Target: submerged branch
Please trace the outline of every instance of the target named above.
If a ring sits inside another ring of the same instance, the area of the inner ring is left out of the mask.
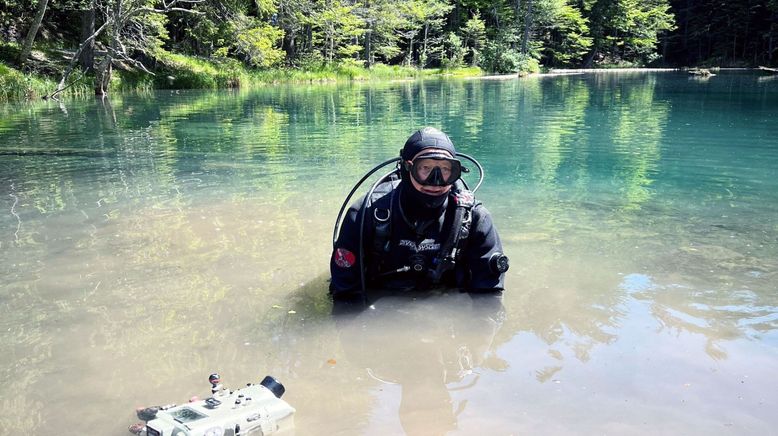
[[[52,99],[57,100],[57,95],[65,90],[70,87],[82,80],[90,68],[85,69],[87,70],[82,71],[81,75],[76,78],[66,85],[61,82],[58,86],[57,90],[50,95],[42,97],[45,99],[51,98]]]

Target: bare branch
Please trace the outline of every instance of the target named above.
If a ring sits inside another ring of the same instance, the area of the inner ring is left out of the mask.
[[[169,7],[173,6],[178,3],[193,4],[203,3],[206,0],[175,0],[168,4],[163,3],[167,9],[167,7]]]
[[[82,43],[71,60],[60,82],[51,97],[55,96],[64,90],[77,60],[84,48],[107,29],[113,29],[110,40],[113,41],[107,51],[106,57],[97,69],[98,76],[108,68],[108,75],[110,79],[110,67],[113,59],[120,60],[149,74],[154,75],[143,63],[132,58],[129,53],[138,50],[143,51],[145,37],[144,24],[141,15],[151,13],[164,14],[170,12],[179,12],[196,15],[204,15],[203,12],[183,7],[202,3],[206,0],[161,0],[161,7],[140,6],[145,2],[129,0],[119,0],[112,2],[96,2],[96,7],[105,18],[101,27]]]
[[[194,10],[175,7],[171,7],[163,9],[160,9],[144,7],[137,10],[138,13],[142,12],[153,13],[164,13],[174,11],[188,13],[196,15],[203,15],[203,12]]]
[[[144,7],[138,8],[135,13],[147,12],[152,13],[165,13],[174,11],[179,12],[189,13],[197,15],[202,15],[203,13],[199,11],[183,8],[176,6],[179,4],[190,4],[188,5],[203,3],[205,0],[174,0],[168,3],[164,1],[162,3],[163,8],[158,8]]]
[[[123,55],[119,57],[122,58],[120,59],[129,63],[148,74],[155,76],[155,73],[154,73],[147,69],[143,63],[128,56],[124,55]]]
[[[88,69],[81,72],[81,75],[66,85],[60,81],[60,83],[55,91],[51,95],[42,97],[45,99],[50,98],[58,101],[57,95],[80,81],[82,79],[83,79],[89,69]]]
[[[66,89],[65,85],[81,53],[85,47],[105,30],[113,21],[108,17],[101,27],[96,30],[92,35],[83,41],[73,56],[55,91],[49,97],[53,97],[60,93]]]

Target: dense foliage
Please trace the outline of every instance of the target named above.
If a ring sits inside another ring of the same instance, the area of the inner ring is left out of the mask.
[[[59,49],[80,50],[72,61],[93,72],[98,92],[109,83],[112,68],[164,71],[178,54],[209,59],[220,69],[289,67],[310,70],[331,67],[371,67],[377,64],[453,68],[470,66],[493,72],[537,71],[541,67],[572,67],[715,64],[720,66],[735,65],[775,64],[778,41],[778,0],[739,0],[726,2],[701,0],[148,0],[0,0],[0,38],[13,44],[0,51],[0,57],[7,63],[51,73],[62,72],[31,49]]]
[[[774,65],[778,64],[778,0],[740,0],[730,1],[692,0],[675,0],[670,1],[677,18],[677,30],[667,37],[667,56],[679,64],[685,65],[706,64],[716,66],[739,66]]]

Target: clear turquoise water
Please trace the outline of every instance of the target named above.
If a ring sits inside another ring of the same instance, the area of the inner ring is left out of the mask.
[[[297,434],[770,434],[778,424],[778,332],[778,78],[725,72],[704,81],[678,73],[595,74],[517,79],[278,87],[235,93],[170,92],[96,100],[0,106],[0,368],[6,381],[0,389],[2,434],[125,434],[136,406],[177,402],[208,392],[207,374],[218,370],[229,387],[273,374],[287,386],[286,399],[297,408]],[[486,180],[477,195],[492,212],[512,264],[503,301],[472,301],[464,295],[438,295],[414,300],[386,299],[362,314],[333,318],[326,292],[333,219],[352,184],[374,164],[395,156],[407,136],[422,124],[447,130],[460,151],[476,156],[486,169]]]

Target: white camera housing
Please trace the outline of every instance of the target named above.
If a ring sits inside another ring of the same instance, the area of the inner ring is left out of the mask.
[[[165,406],[153,413],[155,408],[145,409],[146,417],[141,416],[144,412],[137,413],[144,419],[148,419],[144,427],[131,427],[130,431],[141,436],[225,436],[268,435],[294,428],[293,417],[295,409],[279,397],[285,392],[283,386],[268,375],[260,384],[249,384],[243,388],[233,391],[224,390],[218,380],[212,386],[213,397],[180,405]]]

